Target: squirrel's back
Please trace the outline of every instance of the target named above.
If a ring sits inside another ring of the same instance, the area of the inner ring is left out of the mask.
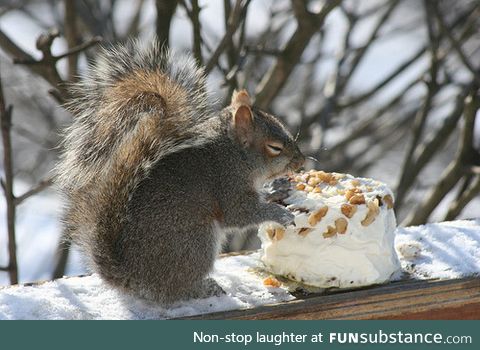
[[[58,184],[66,198],[66,208],[64,217],[65,234],[82,248],[91,262],[104,278],[117,284],[120,279],[115,250],[115,236],[119,234],[126,216],[126,208],[129,197],[141,181],[147,177],[152,166],[160,159],[171,153],[190,147],[197,147],[209,140],[213,129],[202,126],[209,123],[214,116],[206,90],[204,73],[190,56],[170,52],[161,48],[156,41],[144,47],[139,41],[132,41],[124,46],[116,46],[103,50],[81,81],[71,86],[72,98],[66,107],[75,115],[72,125],[66,130],[61,157],[56,170]]]

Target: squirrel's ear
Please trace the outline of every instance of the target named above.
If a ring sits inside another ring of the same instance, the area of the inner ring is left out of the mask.
[[[233,123],[234,129],[239,140],[246,148],[252,143],[253,139],[253,116],[251,108],[251,101],[249,96],[246,90],[241,90],[239,91],[234,91],[232,97],[231,103],[230,105],[233,111]]]
[[[237,108],[234,112],[233,117],[233,124],[235,132],[241,144],[246,147],[250,146],[253,140],[253,116],[250,107],[243,105]]]
[[[250,97],[248,93],[245,89],[244,89],[237,92],[236,90],[233,92],[231,102],[231,106],[236,109],[240,106],[246,106],[250,107],[252,106]]]

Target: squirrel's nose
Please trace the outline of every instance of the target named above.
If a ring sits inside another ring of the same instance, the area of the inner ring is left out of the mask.
[[[299,153],[293,160],[293,166],[295,170],[299,170],[304,164],[306,159],[304,155],[303,154],[299,152]]]

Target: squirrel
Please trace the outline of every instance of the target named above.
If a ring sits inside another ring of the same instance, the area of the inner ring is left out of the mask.
[[[224,294],[222,289],[209,275],[226,233],[241,231],[271,220],[286,226],[293,221],[293,215],[279,205],[264,201],[258,187],[266,181],[300,168],[305,160],[294,139],[281,122],[271,115],[253,106],[246,90],[234,91],[229,107],[217,111],[207,91],[204,71],[190,55],[177,53],[163,48],[155,40],[146,46],[136,40],[126,44],[103,48],[83,78],[69,87],[73,97],[66,107],[74,116],[74,121],[65,131],[60,158],[56,168],[56,181],[65,199],[63,219],[64,235],[80,247],[93,271],[111,286],[134,296],[166,304],[181,300]]]

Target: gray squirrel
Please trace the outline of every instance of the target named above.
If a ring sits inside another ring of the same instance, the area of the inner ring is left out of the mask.
[[[226,233],[240,231],[271,220],[286,226],[293,221],[293,215],[279,205],[265,202],[258,190],[265,181],[298,169],[305,161],[292,136],[278,120],[271,115],[252,106],[249,95],[245,90],[234,92],[230,105],[218,112],[214,109],[207,92],[204,72],[189,55],[175,53],[162,49],[156,41],[146,45],[133,41],[103,50],[81,80],[71,86],[72,100],[65,106],[74,114],[74,121],[65,133],[62,153],[56,169],[56,181],[65,198],[64,234],[82,249],[92,270],[98,273],[107,283],[132,295],[162,303],[222,294],[222,289],[209,275]]]

